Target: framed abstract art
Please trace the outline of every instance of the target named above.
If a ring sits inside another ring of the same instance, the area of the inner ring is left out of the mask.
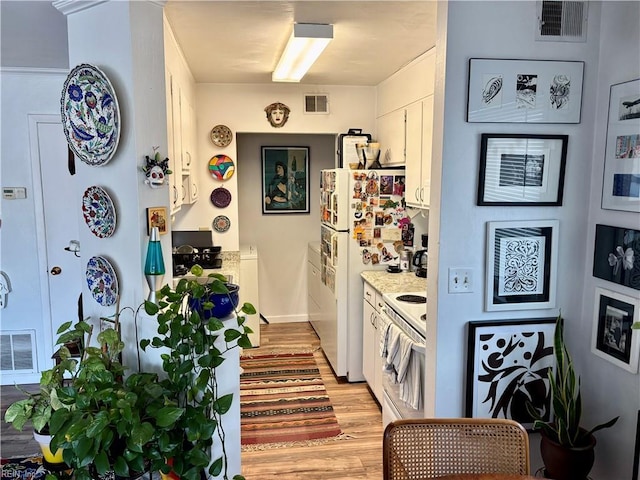
[[[597,224],[596,228],[593,267],[593,276],[618,284],[640,290],[640,230]]]

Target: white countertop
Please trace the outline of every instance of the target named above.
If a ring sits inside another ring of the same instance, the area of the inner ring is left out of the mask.
[[[361,277],[367,282],[376,290],[382,294],[389,293],[420,292],[426,292],[427,284],[427,278],[415,276],[415,272],[410,272],[390,273],[384,270],[376,270],[374,271],[365,271],[361,273]]]

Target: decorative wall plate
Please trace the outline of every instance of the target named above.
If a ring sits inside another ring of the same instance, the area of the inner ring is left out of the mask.
[[[109,261],[105,258],[101,256],[93,256],[88,260],[86,271],[86,278],[89,290],[96,302],[103,306],[111,306],[115,304],[119,293],[117,276],[114,269]]]
[[[222,233],[222,232],[226,232],[230,228],[231,224],[230,220],[227,216],[221,215],[214,217],[213,223],[213,227],[215,231]]]
[[[222,154],[215,156],[211,158],[209,164],[209,168],[211,175],[215,178],[219,180],[226,180],[232,177],[235,170],[235,166],[233,160],[229,156]]]
[[[225,125],[216,125],[211,131],[210,136],[212,141],[216,146],[221,147],[226,147],[231,143],[233,136],[230,128]]]
[[[92,233],[99,238],[107,238],[113,235],[116,227],[116,214],[113,202],[107,192],[102,188],[98,186],[90,186],[84,193],[82,199],[82,211],[85,222]]]
[[[118,145],[120,133],[120,114],[117,100],[113,87],[103,72],[96,67],[88,64],[82,64],[77,66],[70,72],[64,84],[61,99],[61,113],[64,132],[70,148],[82,161],[91,166],[100,166],[106,164],[112,157]]]
[[[225,208],[230,204],[232,197],[230,191],[223,187],[220,187],[213,190],[211,194],[211,200],[214,206],[221,208]]]

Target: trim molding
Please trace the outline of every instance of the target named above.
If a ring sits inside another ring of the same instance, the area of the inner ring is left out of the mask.
[[[28,67],[0,67],[0,73],[31,75],[68,75],[70,71],[69,69],[59,68],[50,68]]]
[[[62,13],[67,16],[96,6],[102,3],[108,2],[110,0],[55,0],[51,2],[53,6]],[[167,0],[146,0],[150,3],[155,4],[163,8],[165,5]]]

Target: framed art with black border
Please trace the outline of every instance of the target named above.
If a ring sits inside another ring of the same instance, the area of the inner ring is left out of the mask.
[[[469,62],[467,122],[530,123],[580,123],[584,62],[577,61],[495,59],[471,58]]]
[[[593,276],[638,290],[640,290],[640,230],[597,224],[596,226],[593,267]]]
[[[595,296],[594,317],[592,335],[592,352],[598,356],[632,373],[637,373],[640,348],[640,330],[632,330],[632,323],[640,321],[640,299],[598,287],[596,287]]]
[[[558,206],[562,205],[568,135],[499,134],[481,134],[481,151],[477,201],[477,205],[512,206]]]
[[[610,89],[610,94],[605,155],[605,159],[602,198],[602,208],[606,209],[636,212],[640,212],[640,79],[634,80],[612,85]]]
[[[485,307],[487,311],[554,308],[556,298],[556,278],[559,222],[555,220],[536,220],[532,221],[521,221],[487,222],[487,269]]]
[[[167,207],[150,207],[146,209],[147,213],[147,225],[148,235],[150,235],[152,227],[158,227],[160,235],[168,233],[168,222]]]
[[[309,213],[309,147],[292,147],[262,146],[262,214]]]
[[[555,368],[553,345],[555,318],[473,321],[468,323],[468,340],[466,394],[466,416],[473,418],[505,418],[514,420],[522,424],[527,430],[532,430],[534,420],[529,414],[526,407],[528,400],[539,411],[545,421],[551,420],[549,371]]]

